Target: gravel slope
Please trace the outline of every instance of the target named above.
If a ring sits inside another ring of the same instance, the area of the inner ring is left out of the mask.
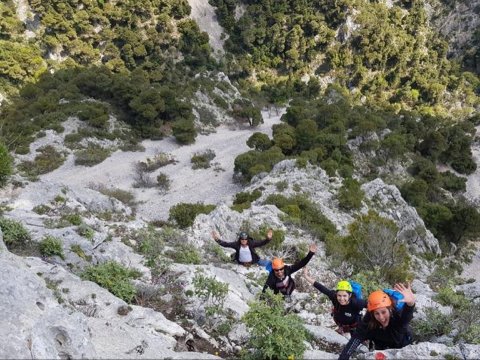
[[[199,135],[194,144],[187,146],[178,145],[172,137],[158,141],[144,141],[145,152],[127,152],[117,151],[104,161],[92,167],[75,166],[72,154],[60,168],[40,177],[44,181],[55,183],[60,189],[63,185],[71,187],[84,187],[94,185],[103,185],[133,192],[140,203],[137,208],[138,215],[145,220],[152,220],[167,219],[170,207],[180,202],[218,204],[231,201],[231,196],[241,190],[240,186],[232,181],[233,171],[235,157],[249,150],[245,141],[255,132],[262,132],[270,136],[272,125],[280,122],[280,118],[283,112],[265,111],[261,113],[265,123],[255,128],[246,127],[238,129],[232,129],[226,126],[220,126],[215,133],[207,135]],[[134,167],[136,163],[151,158],[160,151],[173,155],[177,162],[166,166],[153,173],[154,178],[160,172],[167,174],[171,181],[171,189],[165,194],[161,194],[159,190],[154,188],[146,189],[133,188],[135,172]],[[198,152],[202,152],[208,149],[213,150],[216,155],[212,162],[216,164],[208,169],[192,170],[191,157]],[[22,191],[28,191],[28,187]]]

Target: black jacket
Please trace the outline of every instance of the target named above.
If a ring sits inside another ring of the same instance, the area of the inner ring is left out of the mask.
[[[371,340],[374,344],[376,350],[382,350],[390,348],[401,348],[410,344],[412,339],[411,332],[409,324],[413,317],[414,306],[409,306],[405,304],[401,312],[393,311],[389,324],[385,329],[381,328],[369,329],[368,324],[373,315],[368,312],[363,318],[358,327],[356,332],[352,336],[340,355],[339,360],[349,359],[359,345],[366,340]]]
[[[337,299],[335,290],[331,290],[327,288],[318,282],[314,282],[313,286],[324,294],[328,296],[334,307],[333,314],[333,318],[337,325],[342,326],[347,325],[351,326],[360,322],[361,318],[360,312],[367,306],[366,300],[361,299],[357,299],[353,293],[348,304],[346,305],[341,305]]]
[[[290,295],[295,288],[295,284],[293,279],[291,276],[292,274],[308,264],[308,263],[315,253],[309,252],[306,257],[291,266],[285,264],[284,271],[285,279],[278,279],[275,275],[273,270],[271,271],[263,288],[262,292],[265,292],[269,287],[276,294],[280,292],[284,295]],[[287,286],[281,286],[282,280],[286,280],[287,284],[283,283]]]
[[[261,241],[257,241],[249,237],[248,240],[248,246],[252,256],[252,263],[257,263],[260,259],[258,255],[255,251],[254,248],[263,246],[267,244],[272,240],[267,238]],[[240,243],[240,239],[235,242],[227,242],[220,240],[217,241],[220,246],[235,249],[236,253],[235,254],[235,259],[239,264],[239,256],[241,244]]]

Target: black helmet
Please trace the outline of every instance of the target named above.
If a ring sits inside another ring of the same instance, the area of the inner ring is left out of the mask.
[[[239,239],[248,239],[248,234],[245,232],[240,232],[239,237]]]

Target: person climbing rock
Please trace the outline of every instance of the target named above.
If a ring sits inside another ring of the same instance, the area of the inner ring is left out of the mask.
[[[363,299],[358,299],[354,293],[350,282],[343,280],[338,282],[335,289],[329,289],[308,275],[308,268],[304,268],[303,273],[306,280],[318,290],[329,298],[333,305],[332,314],[334,320],[338,327],[336,331],[340,334],[349,333],[353,333],[361,319],[361,311],[367,306],[367,302]]]
[[[263,288],[263,292],[270,288],[275,294],[280,293],[286,296],[290,296],[295,288],[295,283],[291,275],[305,266],[306,266],[316,252],[317,248],[315,244],[311,244],[309,247],[309,253],[303,259],[292,265],[286,265],[282,258],[274,258],[272,262],[272,270],[269,275]]]
[[[387,293],[381,290],[374,291],[369,295],[367,303],[367,312],[349,341],[344,348],[339,357],[340,360],[349,359],[359,345],[366,340],[370,340],[373,344],[375,350],[382,350],[392,348],[401,348],[412,343],[412,334],[409,324],[412,319],[415,305],[415,297],[409,284],[405,285],[400,283],[395,285],[394,289],[403,295],[403,302],[405,303],[401,311],[397,311],[391,298]]]
[[[263,246],[267,244],[272,240],[273,234],[273,230],[269,229],[264,240],[260,241],[256,241],[245,232],[240,232],[237,241],[233,242],[227,242],[220,239],[220,237],[216,231],[212,231],[212,237],[220,246],[235,249],[234,257],[234,261],[244,266],[249,266],[253,264],[257,264],[265,267],[269,270],[271,262],[265,259],[260,259],[254,248]]]

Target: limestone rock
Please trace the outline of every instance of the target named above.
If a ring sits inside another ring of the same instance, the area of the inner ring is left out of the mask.
[[[397,225],[399,229],[398,237],[416,251],[421,253],[430,252],[437,254],[441,252],[438,241],[426,227],[423,221],[419,216],[415,208],[408,205],[402,197],[399,190],[395,186],[386,184],[379,178],[362,185],[361,189],[365,192],[365,196],[370,202],[372,207],[382,216],[393,220]]]
[[[450,358],[469,359],[478,359],[480,355],[480,345],[461,345],[449,346],[442,344],[425,342],[413,345],[410,345],[400,349],[396,349],[382,350],[381,352],[385,354],[387,359],[391,360],[398,359],[445,359],[447,354]],[[375,352],[369,352],[362,357],[365,359],[375,359]]]
[[[2,300],[0,304],[0,310],[2,314],[2,326],[0,326],[0,335],[3,344],[0,348],[0,358],[96,358],[98,354],[93,344],[86,317],[80,313],[72,313],[61,307],[43,279],[36,274],[19,258],[3,250],[0,254],[0,296]]]

